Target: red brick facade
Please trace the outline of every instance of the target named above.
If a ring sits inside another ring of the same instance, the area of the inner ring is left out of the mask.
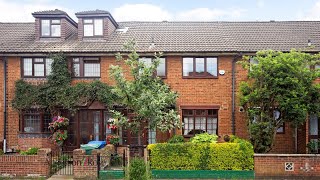
[[[206,106],[211,105],[220,107],[218,113],[218,135],[222,137],[227,134],[232,134],[232,66],[233,56],[218,56],[218,70],[225,70],[225,75],[220,75],[214,79],[184,79],[182,76],[182,56],[166,56],[167,64],[167,78],[163,81],[168,84],[174,91],[178,92],[179,96],[177,104],[181,116],[181,106]],[[46,138],[30,137],[22,136],[19,132],[19,113],[11,107],[11,102],[14,96],[15,81],[21,78],[21,69],[20,67],[21,57],[8,57],[7,76],[7,95],[8,101],[7,142],[9,148],[24,149],[31,147],[55,147],[50,145],[50,141]],[[235,135],[248,139],[245,117],[245,113],[239,111],[239,102],[238,94],[240,82],[246,80],[247,71],[242,69],[241,65],[236,64],[236,92],[235,123]],[[285,134],[277,134],[277,139],[272,152],[277,153],[295,153],[295,143],[294,130],[290,128],[290,124],[285,124]],[[118,63],[113,56],[105,56],[101,58],[101,76],[100,80],[105,83],[112,85],[113,83],[109,75],[109,65]],[[307,128],[303,127],[298,133],[299,153],[305,153],[305,143],[307,139]],[[3,140],[3,116],[0,116],[0,140]],[[163,141],[168,137],[166,133],[158,134],[156,139]],[[32,83],[44,82],[42,80],[31,79]],[[3,63],[0,63],[0,74],[3,74]],[[0,87],[2,93],[3,87],[3,81],[0,77]],[[3,105],[1,102],[0,107],[0,113],[3,114]],[[75,80],[73,83],[87,80]],[[0,96],[0,100],[3,99],[3,92]],[[181,133],[181,129],[176,132]]]
[[[0,156],[0,176],[9,177],[13,177],[18,176],[16,177],[25,176],[38,176],[36,177],[43,176],[48,177],[50,173],[51,154],[51,149],[39,149],[37,155],[4,155]]]
[[[269,177],[271,180],[271,177],[281,177],[285,176],[289,177],[303,177],[303,179],[310,177],[315,178],[320,176],[320,155],[307,154],[303,155],[296,154],[292,155],[286,154],[255,154],[254,160],[255,176],[258,177]],[[286,166],[284,166],[287,165],[287,169]]]

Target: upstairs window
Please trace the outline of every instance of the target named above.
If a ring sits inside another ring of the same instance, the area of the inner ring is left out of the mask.
[[[84,36],[87,37],[99,36],[103,36],[103,19],[84,19],[83,22]]]
[[[76,77],[100,77],[100,59],[98,58],[90,57],[87,57],[83,58],[73,58],[72,66],[73,68],[73,76]]]
[[[156,75],[159,77],[165,78],[166,76],[166,59],[164,58],[159,58],[159,66],[157,68]],[[154,59],[150,58],[140,58],[139,61],[144,63],[147,67],[150,67],[152,63],[152,60]]]
[[[41,36],[44,37],[60,37],[61,35],[61,21],[58,19],[53,19],[49,20],[41,20]]]
[[[53,61],[52,59],[48,58],[23,58],[22,61],[22,76],[25,77],[45,77],[51,74],[51,65]]]
[[[183,58],[183,77],[188,78],[188,77],[195,78],[213,78],[217,77],[218,73],[218,61],[216,57],[185,57],[187,58]]]

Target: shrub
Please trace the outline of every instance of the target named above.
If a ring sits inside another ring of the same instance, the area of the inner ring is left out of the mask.
[[[131,160],[130,159],[129,170],[128,168],[129,174],[128,172],[129,176],[126,177],[126,179],[133,180],[148,180],[149,178],[147,171],[147,167],[143,159],[139,158],[135,158]]]
[[[25,151],[21,151],[20,154],[23,155],[36,155],[39,149],[39,148],[32,147],[34,148],[29,148],[29,149]]]
[[[216,143],[218,138],[218,136],[216,135],[211,135],[207,133],[203,133],[201,134],[197,134],[189,140],[191,141],[189,142],[196,143]]]
[[[0,151],[0,156],[4,154],[3,150],[1,148]]]
[[[171,144],[167,143],[153,144],[148,146],[148,149],[151,151],[150,156],[151,168],[159,170],[253,170],[253,148],[251,144],[243,143],[193,143],[187,142],[185,143],[181,143]]]
[[[183,143],[184,141],[184,137],[181,135],[175,135],[169,139],[168,142],[169,143]]]

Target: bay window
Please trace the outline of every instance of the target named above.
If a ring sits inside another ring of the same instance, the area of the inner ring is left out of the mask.
[[[22,114],[21,128],[21,132],[28,133],[38,133],[49,132],[48,126],[51,121],[51,117],[50,113],[42,111],[39,111],[35,109],[31,109],[26,111]]]
[[[206,132],[210,134],[217,134],[218,124],[218,110],[216,109],[183,109],[182,111],[184,127],[183,128],[183,135],[186,136],[193,136],[196,134],[204,133]]]

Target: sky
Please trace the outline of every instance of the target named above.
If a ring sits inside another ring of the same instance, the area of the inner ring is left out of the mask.
[[[268,21],[273,20],[277,21],[316,20],[320,21],[320,0],[0,0],[0,22],[33,22],[34,20],[31,13],[36,11],[60,9],[65,11],[76,21],[75,13],[80,11],[100,9],[109,11],[116,21],[169,21]]]

